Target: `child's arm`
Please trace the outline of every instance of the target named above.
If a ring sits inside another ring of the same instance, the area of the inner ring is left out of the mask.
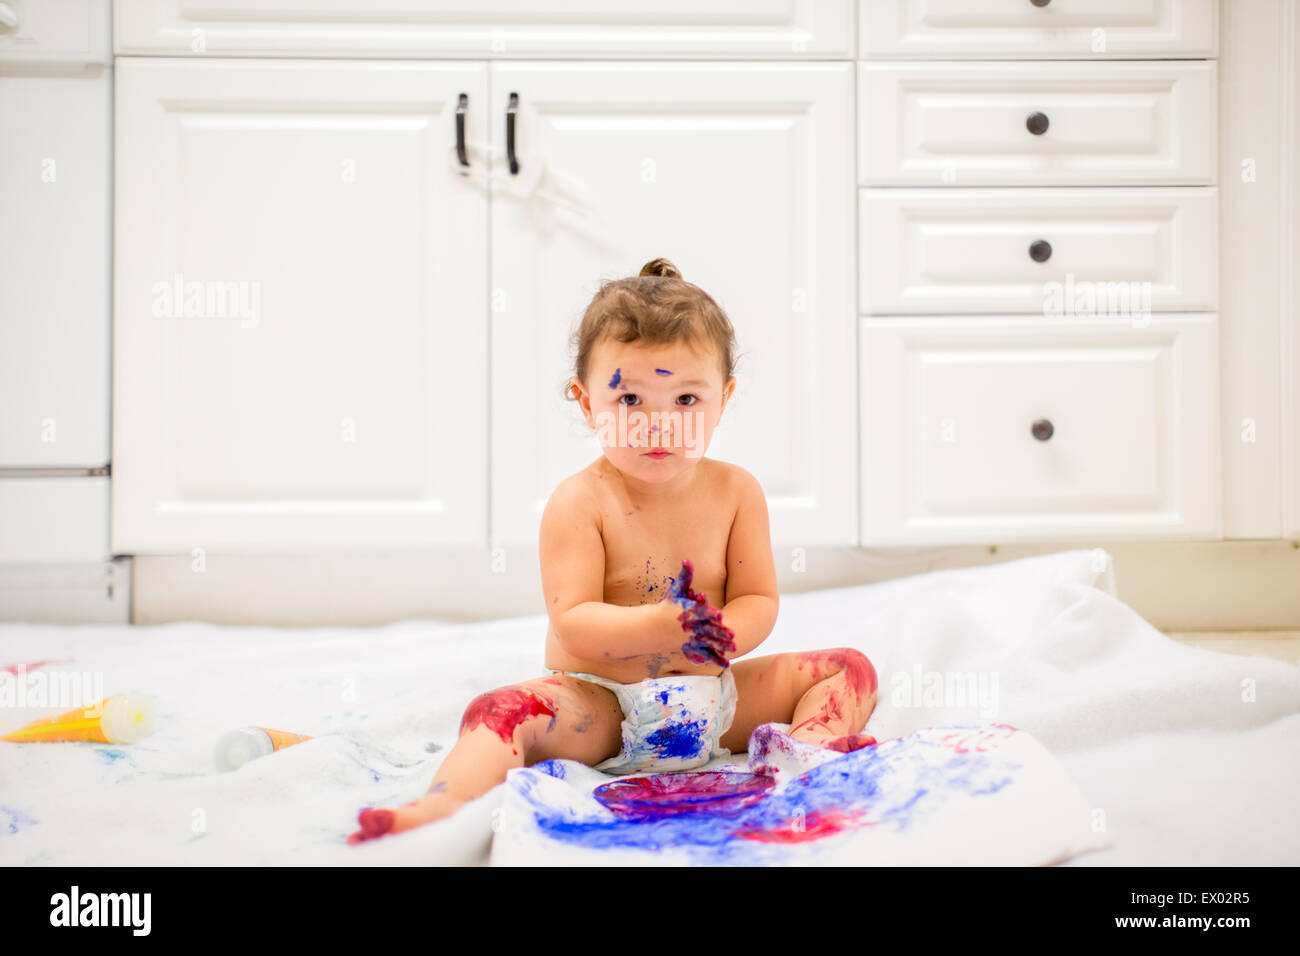
[[[604,603],[604,547],[599,524],[599,516],[586,489],[577,481],[567,480],[561,483],[549,500],[541,520],[539,546],[542,583],[547,610],[561,646],[575,656],[591,660],[612,660],[679,650],[685,637],[677,618],[681,609],[669,601],[628,607]]]
[[[759,646],[770,634],[777,619],[779,600],[771,543],[766,499],[761,486],[752,475],[742,470],[740,499],[728,542],[727,555],[727,573],[722,622],[734,632],[735,650],[724,654],[729,659],[739,658]]]

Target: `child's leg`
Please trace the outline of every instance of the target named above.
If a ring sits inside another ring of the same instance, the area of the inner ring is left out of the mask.
[[[859,651],[849,648],[801,653],[795,670],[801,674],[806,671],[811,685],[799,698],[792,715],[790,736],[831,749],[849,751],[874,743],[874,739],[861,733],[877,701],[877,675],[869,659]],[[796,687],[806,686],[803,681],[796,680]]]
[[[877,700],[877,675],[867,656],[852,648],[836,648],[822,651],[785,653],[738,660],[731,664],[738,694],[736,716],[720,743],[734,753],[746,752],[750,735],[757,726],[770,722],[791,724],[791,736],[829,749],[852,750],[875,743],[873,738],[861,733]]]
[[[360,830],[348,838],[351,844],[392,832],[399,832],[445,817],[506,779],[507,770],[558,757],[594,765],[621,752],[623,715],[614,694],[602,686],[566,675],[557,675],[499,688],[476,697],[464,712],[458,742],[445,757],[426,795],[401,807],[362,810],[359,816]]]

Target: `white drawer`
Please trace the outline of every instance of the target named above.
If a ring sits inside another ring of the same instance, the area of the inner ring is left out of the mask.
[[[1212,62],[1153,62],[1081,63],[859,63],[858,145],[860,182],[875,185],[1144,185],[1214,184],[1216,168],[1216,65]]]
[[[1132,304],[1124,315],[1145,303],[1154,311],[1217,309],[1217,189],[1208,187],[1167,188],[951,189],[860,189],[860,312],[872,314],[936,314],[1016,312],[1081,315],[1123,298]]]
[[[650,6],[631,0],[565,0],[542,4],[532,0],[388,0],[340,0],[116,0],[114,42],[118,54],[190,54],[228,56],[441,57],[462,56],[504,58],[555,55],[629,58],[709,56],[785,58],[853,58],[853,0],[661,0]]]
[[[1157,316],[1143,329],[1123,321],[1061,322],[1008,318],[861,321],[862,542],[865,547],[920,543],[948,544],[1130,536],[1219,537],[1217,317],[1211,313]]]
[[[1218,12],[1215,0],[1051,0],[1040,7],[1028,0],[859,0],[860,57],[932,57],[971,58],[1084,56],[1089,57],[1216,57]]]
[[[27,62],[52,63],[81,63],[112,64],[112,50],[110,32],[111,0],[9,0],[5,4],[6,11],[16,22],[11,26],[0,24],[0,65],[13,65]]]
[[[71,562],[98,562],[110,558],[110,477],[78,476],[74,477],[0,477],[0,564],[11,563],[33,564]]]

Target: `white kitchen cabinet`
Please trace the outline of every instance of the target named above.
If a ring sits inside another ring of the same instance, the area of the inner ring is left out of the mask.
[[[116,51],[121,54],[299,57],[489,57],[588,56],[626,59],[676,57],[851,58],[854,41],[852,0],[658,0],[654,5],[598,0],[378,0],[361,4],[356,0],[208,0],[200,4],[177,0],[116,0]]]
[[[1102,304],[1123,297],[1128,312],[1214,310],[1217,305],[1217,191],[1211,187],[1168,188],[936,189],[869,189],[861,191],[861,311],[874,314],[1037,312],[1087,310],[1084,292],[1104,294]]]
[[[861,331],[863,540],[878,545],[1035,540],[1094,540],[1098,537],[1213,537],[1219,533],[1217,318],[1211,314],[1159,314],[1141,328],[1124,319],[1051,320],[1027,317],[863,319]]]
[[[664,255],[717,301],[733,321],[739,339],[737,386],[707,454],[750,469],[767,492],[774,541],[796,545],[856,544],[854,329],[853,77],[850,63],[791,64],[581,63],[510,62],[492,64],[493,136],[501,135],[510,94],[517,95],[517,175],[511,175],[498,142],[492,210],[492,399],[493,541],[535,547],[541,510],[557,483],[601,455],[598,440],[561,389],[573,369],[568,337],[603,278],[633,276],[645,262]]]
[[[118,553],[166,553],[425,548],[485,543],[487,527],[487,326],[486,67],[483,63],[117,59],[113,548]],[[466,95],[466,169],[456,155],[457,110]]]
[[[109,461],[111,232],[112,80],[107,32],[94,35],[89,11],[60,18],[44,9],[34,22],[20,21],[19,34],[0,44],[0,468],[103,468]]]
[[[1217,53],[1218,6],[1215,0],[1051,0],[1045,3],[1028,0],[858,0],[859,55],[866,58],[889,57],[967,58],[1102,57],[1214,57]]]

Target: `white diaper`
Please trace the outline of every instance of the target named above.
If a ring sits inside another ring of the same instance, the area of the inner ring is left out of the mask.
[[[626,684],[588,673],[560,672],[605,687],[615,694],[623,713],[621,750],[617,755],[594,765],[594,769],[611,774],[670,772],[698,768],[716,757],[730,757],[730,751],[720,745],[720,738],[730,728],[735,714],[737,694],[734,676],[728,666],[721,676],[701,675],[675,675]]]

